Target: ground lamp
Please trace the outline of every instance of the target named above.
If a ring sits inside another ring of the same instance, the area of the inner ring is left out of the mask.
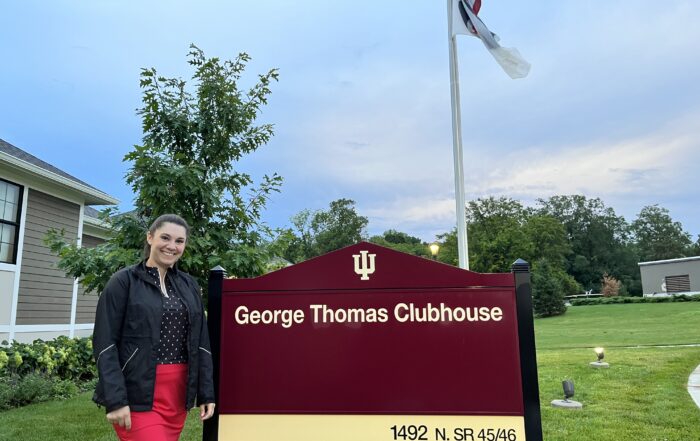
[[[590,366],[594,368],[609,368],[609,364],[607,362],[603,362],[604,354],[604,349],[601,347],[597,347],[593,349],[597,356],[597,361],[592,362],[591,361]]]
[[[439,249],[440,248],[438,244],[434,243],[429,246],[429,247],[432,257],[433,260],[436,260]]]
[[[562,385],[564,393],[564,400],[554,400],[550,403],[553,407],[570,409],[582,409],[582,403],[569,399],[574,396],[574,384],[572,380],[563,380]]]

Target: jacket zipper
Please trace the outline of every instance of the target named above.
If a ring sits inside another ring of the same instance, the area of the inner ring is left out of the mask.
[[[115,346],[115,344],[111,344],[111,345],[101,351],[98,356],[96,361],[96,365],[98,365],[99,361],[100,358],[102,354],[111,348]]]
[[[126,367],[131,360],[138,351],[140,349],[137,347],[136,349],[127,360],[121,370],[123,372]]]

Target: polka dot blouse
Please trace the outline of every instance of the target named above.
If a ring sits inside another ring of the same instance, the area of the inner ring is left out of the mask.
[[[167,295],[162,295],[163,308],[163,312],[160,335],[160,343],[156,348],[157,364],[172,364],[187,363],[187,351],[186,347],[188,330],[188,320],[187,309],[174,288],[169,278],[166,273],[165,284]],[[157,268],[150,267],[146,267],[148,273],[153,279],[160,289],[160,278]]]

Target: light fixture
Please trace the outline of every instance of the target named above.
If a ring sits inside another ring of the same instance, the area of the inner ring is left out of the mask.
[[[592,362],[591,361],[590,366],[594,368],[609,368],[609,363],[605,362],[602,361],[604,357],[604,348],[600,347],[597,347],[593,349],[597,356],[597,361]]]
[[[570,409],[582,409],[582,403],[569,399],[574,396],[574,384],[572,380],[566,379],[562,381],[562,385],[564,393],[564,400],[554,400],[550,403],[553,407]]]
[[[574,395],[574,384],[572,380],[563,380],[562,382],[562,386],[564,391],[565,398],[568,402],[568,399],[573,397]]]
[[[433,260],[436,260],[437,255],[439,251],[440,246],[436,243],[432,243],[429,247]]]

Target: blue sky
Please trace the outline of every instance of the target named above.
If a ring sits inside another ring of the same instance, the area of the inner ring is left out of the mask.
[[[163,76],[191,76],[186,60],[189,43],[196,43],[209,56],[232,58],[243,50],[253,57],[242,85],[251,85],[257,74],[276,66],[281,75],[260,121],[276,124],[274,140],[238,165],[256,177],[276,171],[286,179],[281,194],[274,197],[263,217],[271,226],[283,226],[299,210],[325,208],[334,198],[354,198],[360,213],[370,218],[369,233],[376,234],[393,227],[428,240],[452,228],[455,217],[447,35],[446,1],[228,1],[6,1],[2,2],[0,90],[0,137],[120,199],[122,209],[130,209],[132,193],[122,179],[128,166],[120,160],[141,139],[138,77],[141,67],[155,67]],[[514,197],[526,203],[555,194],[581,194],[602,199],[631,222],[644,205],[660,204],[696,238],[700,231],[700,187],[695,182],[700,162],[700,25],[700,1],[560,2],[483,1],[480,16],[505,46],[516,47],[533,66],[528,78],[508,79],[478,40],[464,35],[458,41],[467,199],[493,195]]]

